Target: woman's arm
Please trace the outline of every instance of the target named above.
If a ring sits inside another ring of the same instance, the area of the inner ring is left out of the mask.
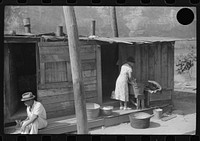
[[[133,84],[137,83],[136,82],[136,80],[133,76],[132,73],[133,71],[131,67],[130,70],[128,72],[128,76],[129,80],[128,83]]]

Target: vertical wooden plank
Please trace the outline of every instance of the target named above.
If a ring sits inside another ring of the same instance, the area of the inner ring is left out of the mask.
[[[172,80],[171,85],[172,89],[172,93],[173,95],[174,87],[174,65],[175,61],[174,63],[175,59],[175,56],[174,58],[175,54],[175,41],[171,43],[172,45],[171,44],[172,49],[171,47],[172,51],[171,55],[173,55],[171,57],[172,61],[171,59],[172,63],[171,61],[172,67],[171,65],[172,69]]]
[[[118,69],[120,73],[122,60],[123,59],[122,56],[123,58],[122,53],[123,55],[122,51],[123,53],[123,46],[122,48],[121,44],[118,45],[119,50],[118,54],[119,58],[118,56],[118,63],[117,61],[118,65]]]
[[[140,49],[141,45],[137,44],[136,43],[135,50],[135,72],[136,70],[135,75],[137,82],[140,82],[141,80],[141,56]]]
[[[48,63],[43,64],[45,65],[45,76],[46,74],[45,78],[46,78],[45,82],[48,83],[49,82],[48,78],[49,80],[49,74],[48,67]]]
[[[155,51],[155,47],[154,43],[150,44],[149,43],[148,56],[148,80],[154,80],[154,74],[155,68],[154,64],[155,60],[154,55]]]
[[[141,47],[141,82],[146,82],[148,79],[148,48],[147,44],[143,44]]]
[[[100,46],[97,46],[96,49],[96,62],[97,76],[97,86],[98,100],[99,104],[102,104],[102,74],[101,69],[102,71],[101,66],[101,50]]]
[[[72,82],[72,80],[71,67],[70,62],[67,62],[67,78],[68,82]]]
[[[129,45],[128,57],[129,56],[130,56],[134,58],[135,58],[135,45]],[[136,65],[134,63],[132,75],[135,79],[136,73],[135,75],[136,71]]]
[[[4,113],[5,113],[4,117],[7,117],[3,119],[8,119],[10,118],[10,112],[8,108],[10,107],[8,107],[9,105],[9,101],[8,97],[10,93],[11,89],[10,91],[10,65],[9,61],[10,63],[9,56],[10,52],[8,47],[8,43],[5,43],[4,46],[4,77],[5,75],[4,80],[5,84],[4,99],[4,109],[5,109]],[[7,120],[3,121],[5,122]]]
[[[119,51],[118,52],[118,65],[122,59],[122,55],[121,51],[122,53],[122,48],[120,44],[118,46]]]
[[[55,74],[56,66],[56,62],[52,63],[51,64],[52,71],[51,82],[55,82],[55,76],[54,78]]]
[[[64,77],[63,81],[68,81],[67,76],[67,62],[65,61],[66,62],[62,62],[64,63],[63,68],[63,73],[62,71],[63,75],[63,79]]]
[[[145,44],[144,49],[144,73],[145,71],[144,76],[144,81],[148,81],[148,44]]]
[[[63,82],[65,80],[63,72],[64,70],[64,63],[65,61],[59,63],[59,69],[58,67],[59,71],[58,73],[60,74],[60,79],[57,81]]]
[[[161,76],[161,59],[162,61],[161,54],[161,43],[159,42],[155,44],[155,69],[154,73],[155,77],[155,81],[159,83],[160,85],[162,81]]]
[[[168,61],[168,88],[173,89],[174,87],[174,43],[173,42],[169,42],[168,45],[168,57],[167,55],[168,59],[167,57]]]
[[[168,72],[168,70],[167,66],[168,68],[167,63],[167,52],[168,48],[167,50],[168,47],[166,42],[163,42],[162,45],[162,49],[161,53],[162,51],[161,57],[162,55],[162,69],[161,67],[162,74],[161,72],[162,76],[162,86],[163,88],[167,88],[167,87],[168,82],[167,84],[168,77],[167,79],[168,74],[167,76]]]
[[[41,84],[45,84],[45,64],[44,63],[40,63],[40,82]]]
[[[40,63],[39,58],[39,47],[37,43],[35,44],[36,50],[36,95],[38,96],[38,88],[39,80],[40,72],[39,67]],[[37,97],[37,98],[38,98],[39,97]],[[37,99],[36,98],[36,100],[37,100]]]
[[[62,80],[61,75],[62,77],[61,69],[62,71],[62,62],[56,62],[56,68],[55,73],[56,75],[55,76],[56,82],[60,82]],[[57,76],[59,77],[56,77]]]
[[[126,45],[122,44],[121,43],[120,48],[121,59],[120,64],[120,68],[121,70],[121,66],[124,61],[126,61],[126,60],[128,56],[127,57],[128,53],[128,47]]]

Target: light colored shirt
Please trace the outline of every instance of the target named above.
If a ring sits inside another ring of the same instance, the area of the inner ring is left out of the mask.
[[[30,119],[33,114],[39,116],[41,118],[46,120],[46,111],[42,104],[41,103],[34,100],[34,102],[31,109],[30,110],[30,106],[28,107],[27,108],[27,114]]]

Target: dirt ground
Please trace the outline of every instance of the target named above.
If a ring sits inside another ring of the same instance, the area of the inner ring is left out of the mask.
[[[141,134],[146,134],[150,135],[155,134],[159,135],[160,134],[164,134],[169,135],[174,134],[178,135],[183,134],[189,134],[187,135],[195,134],[196,126],[196,91],[194,90],[196,87],[196,80],[192,81],[186,81],[186,79],[182,76],[176,75],[175,78],[175,91],[179,91],[180,92],[173,100],[174,108],[172,112],[172,114],[176,115],[176,117],[167,121],[163,121],[155,118],[156,117],[152,117],[150,120],[150,127],[145,129],[136,129],[132,127],[131,128],[130,122],[128,123],[123,123],[119,125],[107,127],[106,128],[102,127],[103,128],[94,129],[89,132],[92,134]],[[181,91],[185,92],[187,94],[181,95]]]
[[[131,127],[130,123],[123,123],[119,125],[105,128],[101,128],[90,131],[91,134],[193,134],[195,133],[196,125],[196,97],[194,96],[186,96],[188,97],[180,98],[174,100],[174,104],[175,108],[172,113],[178,116],[168,121],[162,121],[153,117],[151,118],[150,123],[150,127],[145,129],[136,129]]]

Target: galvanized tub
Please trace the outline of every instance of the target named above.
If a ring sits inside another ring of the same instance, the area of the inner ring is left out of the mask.
[[[133,113],[129,115],[130,123],[133,128],[141,129],[148,128],[150,124],[150,118],[154,115],[151,115],[147,113],[143,112],[138,112],[140,113]]]
[[[86,103],[86,107],[87,117],[89,119],[94,119],[98,117],[100,112],[100,105],[95,103]]]

